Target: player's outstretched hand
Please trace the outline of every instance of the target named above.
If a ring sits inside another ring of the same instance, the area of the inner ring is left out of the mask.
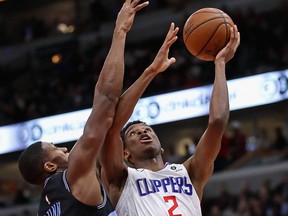
[[[240,43],[240,34],[238,30],[236,25],[234,25],[234,26],[230,28],[230,40],[228,43],[217,55],[214,62],[216,61],[220,61],[223,60],[225,64],[233,58],[236,51]]]
[[[176,59],[173,57],[169,58],[169,52],[170,48],[175,42],[178,38],[177,34],[179,30],[179,28],[174,26],[176,25],[173,23],[171,23],[169,30],[162,45],[157,54],[154,60],[150,66],[149,67],[153,73],[154,72],[159,73],[165,71],[168,67],[176,62]]]
[[[126,33],[130,30],[133,23],[136,12],[137,12],[148,5],[149,5],[149,3],[148,1],[142,2],[144,3],[139,4],[141,0],[125,0],[125,1],[122,7],[117,16],[116,25],[116,30],[122,30]]]

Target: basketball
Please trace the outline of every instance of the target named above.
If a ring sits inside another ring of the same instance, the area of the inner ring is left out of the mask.
[[[183,30],[183,39],[186,47],[191,54],[197,58],[201,60],[208,61],[213,61],[220,50],[224,48],[229,41],[230,37],[230,27],[234,25],[233,20],[226,13],[219,9],[215,8],[202,8],[193,13],[186,21]]]

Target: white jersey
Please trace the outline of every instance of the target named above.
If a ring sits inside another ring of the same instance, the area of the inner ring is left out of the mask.
[[[181,164],[169,164],[163,169],[156,172],[145,169],[138,169],[128,168],[128,176],[121,196],[116,207],[116,211],[119,216],[202,216],[199,198],[191,182],[186,168]]]

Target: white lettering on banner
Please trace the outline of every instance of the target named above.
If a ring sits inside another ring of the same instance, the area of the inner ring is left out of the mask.
[[[208,85],[191,89],[141,99],[135,108],[132,116],[129,120],[135,120],[140,119],[150,125],[163,123],[207,115],[209,111],[209,104],[212,91],[212,85]],[[288,70],[273,72],[228,81],[230,105],[230,109],[234,110],[267,104],[287,99],[288,81],[287,82]],[[157,116],[150,117],[150,103],[158,104],[158,112]]]
[[[41,118],[17,124],[0,127],[0,154],[7,153],[24,149],[28,145],[38,140],[50,141],[56,144],[77,140],[82,135],[84,126],[92,109],[86,109],[79,111]],[[139,100],[129,121],[140,119],[148,124],[152,125],[192,118],[207,115],[209,111],[209,105],[212,92],[212,85],[207,85],[190,89],[144,98]],[[271,72],[232,80],[228,80],[228,85],[231,111],[251,107],[273,103],[288,99],[288,68],[287,70]]]
[[[69,142],[71,138],[76,139],[80,136],[77,132],[82,132],[85,124],[86,120],[83,119],[82,121],[72,122],[55,122],[55,124],[46,124],[41,121],[33,121],[29,122],[26,124],[22,124],[18,129],[18,137],[19,141],[25,143],[30,142],[34,142],[38,140],[45,139],[45,137],[49,137],[47,138],[53,137],[57,142],[57,138],[60,142],[65,142],[65,137],[63,136],[62,138],[62,135],[69,135],[71,136],[66,138]],[[57,137],[60,135],[60,137],[58,138]]]
[[[195,116],[205,115],[208,111],[207,105],[209,104],[211,88],[213,86],[207,86],[199,88],[197,92],[192,89],[186,90],[179,92],[175,92],[141,99],[138,103],[135,108],[132,116],[129,120],[135,120],[140,119],[144,121],[149,124],[157,124],[177,120],[188,118]]]
[[[249,77],[232,80],[228,82],[229,91],[235,92],[236,97],[230,101],[230,109],[234,110],[251,107],[267,104],[273,103],[287,99],[288,87],[288,70],[283,71],[267,73]]]
[[[37,119],[17,124],[0,127],[0,154],[21,150],[25,148],[30,144],[36,141],[41,140],[49,141],[57,144],[76,140],[82,135],[84,126],[89,115],[91,111],[90,109],[58,115]]]

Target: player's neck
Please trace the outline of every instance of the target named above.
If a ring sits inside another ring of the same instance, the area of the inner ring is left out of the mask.
[[[154,171],[158,171],[164,168],[164,163],[162,159],[163,158],[159,158],[155,157],[157,158],[150,158],[145,160],[139,161],[138,162],[135,166],[137,168],[142,168]]]

